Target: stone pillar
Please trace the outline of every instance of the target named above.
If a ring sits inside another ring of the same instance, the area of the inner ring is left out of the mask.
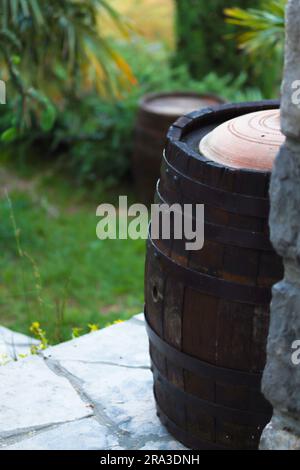
[[[284,279],[273,287],[273,296],[271,308],[271,321],[268,342],[268,357],[263,379],[263,392],[274,408],[273,418],[264,431],[261,440],[261,449],[294,449],[300,450],[300,364],[298,364],[300,356],[295,348],[299,347],[295,341],[300,340],[300,106],[297,102],[300,95],[296,89],[300,90],[300,0],[289,0],[287,8],[285,66],[282,90],[281,123],[283,132],[286,136],[286,142],[277,157],[272,175],[270,191],[271,202],[270,225],[272,242],[277,252],[283,257],[285,269]]]

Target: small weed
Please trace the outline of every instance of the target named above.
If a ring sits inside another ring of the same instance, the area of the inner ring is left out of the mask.
[[[44,350],[48,347],[49,343],[47,337],[46,338],[46,333],[41,327],[39,322],[33,322],[30,328],[30,331],[36,339],[37,339],[41,342],[37,345],[35,345],[31,346],[31,354],[37,354],[39,351]]]

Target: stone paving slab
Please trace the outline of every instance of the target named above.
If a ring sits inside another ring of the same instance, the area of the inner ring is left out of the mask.
[[[0,367],[0,446],[4,449],[37,449],[122,450],[184,450],[183,446],[171,437],[157,418],[152,390],[152,376],[149,365],[148,340],[146,335],[143,315],[139,315],[128,321],[90,334],[48,349],[40,357],[34,356]]]
[[[12,331],[7,328],[0,326],[0,364],[9,360],[10,359],[15,360],[21,355],[25,355],[30,353],[30,349],[32,345],[38,344],[38,341],[28,336],[18,333]]]
[[[4,366],[0,367],[0,438],[4,438],[19,434],[30,429],[37,429],[57,423],[63,423],[92,415],[91,409],[80,398],[77,393],[66,378],[57,376],[48,368],[43,359],[36,356],[31,356],[30,358],[22,359]]]
[[[87,396],[94,405],[96,409],[106,421],[108,426],[115,426],[116,431],[134,435],[134,439],[141,438],[148,436],[152,438],[162,438],[168,436],[166,430],[161,426],[156,414],[152,388],[153,388],[152,374],[149,369],[142,369],[119,367],[107,365],[91,365],[71,362],[67,362],[62,364],[65,371],[66,371],[81,382],[81,391]]]
[[[144,322],[140,321],[140,315],[126,322],[113,325],[109,327],[78,338],[74,340],[50,348],[45,351],[44,356],[60,362],[65,361],[74,361],[86,363],[99,363],[116,364],[121,366],[150,367],[150,361],[148,351],[148,340],[144,325]]]
[[[61,425],[45,431],[36,433],[32,432],[28,434],[28,438],[17,444],[6,447],[4,450],[85,450],[112,449],[116,450],[120,449],[117,440],[114,436],[110,435],[105,426],[101,425],[93,418],[89,418]]]

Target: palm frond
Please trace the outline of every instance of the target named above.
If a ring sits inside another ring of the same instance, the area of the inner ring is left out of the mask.
[[[250,53],[263,53],[273,48],[283,48],[284,38],[285,14],[285,8],[287,0],[266,0],[263,5],[261,10],[252,8],[245,10],[238,8],[226,8],[224,12],[226,16],[226,21],[231,24],[236,25],[247,30],[243,33],[238,33],[236,36],[240,47]]]
[[[53,0],[49,3],[42,0],[0,0],[0,16],[2,20],[2,31],[8,31],[18,39],[21,45],[22,58],[27,67],[36,68],[48,75],[51,64],[56,63],[67,64],[71,73],[75,71],[79,64],[83,65],[84,61],[88,59],[85,51],[92,43],[95,50],[102,48],[106,51],[102,56],[103,60],[96,65],[104,67],[104,61],[113,62],[119,72],[133,82],[134,80],[130,72],[130,67],[114,53],[108,40],[99,33],[98,23],[99,17],[104,12],[109,15],[123,32],[128,35],[128,30],[126,24],[110,4],[105,0]],[[94,60],[89,66],[95,66]],[[82,72],[77,69],[77,73]]]
[[[105,14],[115,23],[124,36],[129,37],[129,28],[126,22],[110,4],[108,0],[52,0],[48,3],[44,0],[0,0],[0,67],[9,74],[16,93],[22,97],[18,102],[21,106],[18,115],[23,123],[31,121],[31,112],[43,115],[47,125],[53,121],[54,112],[48,101],[61,102],[66,91],[75,93],[79,89],[83,90],[87,83],[101,93],[120,93],[119,88],[137,83],[129,65],[114,48],[109,39],[101,34],[99,19]],[[45,106],[47,112],[45,117]]]

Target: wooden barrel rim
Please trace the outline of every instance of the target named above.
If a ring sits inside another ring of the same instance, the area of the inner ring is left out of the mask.
[[[149,103],[155,99],[175,97],[175,98],[180,97],[184,98],[185,97],[189,98],[214,100],[216,103],[216,105],[221,104],[226,102],[215,94],[209,93],[202,93],[177,90],[173,92],[165,92],[149,93],[143,96],[139,101],[139,106],[142,111],[154,116],[157,115],[161,117],[161,113],[156,113],[153,109],[148,107],[148,103]],[[178,119],[178,113],[167,113],[163,116],[167,117],[168,115],[170,117],[174,116],[174,119]]]
[[[149,239],[148,244],[154,251],[154,256],[164,268],[166,275],[170,274],[175,278],[179,279],[183,282],[184,281],[195,290],[204,293],[227,300],[256,305],[266,305],[270,303],[271,299],[271,293],[269,288],[245,285],[228,281],[224,279],[211,276],[184,266],[177,263],[164,254],[154,243],[150,237]]]
[[[214,123],[215,118],[227,120],[226,119],[230,113],[230,118],[236,117],[240,115],[254,111],[278,108],[280,104],[278,101],[270,100],[248,103],[244,103],[226,104],[218,106],[214,109],[209,107],[201,110],[190,113],[179,119],[172,125],[167,135],[168,147],[168,152],[179,150],[183,150],[184,154],[200,163],[204,164],[208,163],[214,167],[224,170],[224,165],[222,165],[206,158],[199,153],[190,148],[183,140],[186,135],[191,131],[196,128]],[[237,170],[226,166],[227,171],[235,173],[238,172],[242,174],[249,175],[249,177],[259,174],[269,176],[271,172],[265,171],[260,171],[242,168]]]
[[[131,161],[131,168],[137,190],[140,200],[148,205],[152,203],[155,189],[155,185],[159,176],[162,152],[166,142],[166,137],[168,129],[178,117],[189,109],[194,109],[223,102],[220,98],[208,94],[206,95],[194,92],[183,92],[179,91],[171,93],[154,93],[144,96],[140,101],[135,127],[135,144],[133,150]],[[193,99],[193,103],[188,103],[188,107],[184,107],[184,101]],[[206,98],[215,101],[206,102],[202,102]],[[180,97],[180,104],[176,97]],[[172,106],[173,98],[176,102]],[[163,99],[164,95],[166,98],[165,102]]]
[[[206,203],[225,210],[242,215],[246,215],[260,217],[264,218],[268,216],[269,210],[269,203],[268,199],[259,197],[254,197],[227,191],[213,187],[195,180],[188,176],[180,172],[170,164],[166,157],[165,151],[163,153],[163,160],[167,166],[166,171],[167,177],[173,179],[177,185],[180,185],[185,194],[191,197],[191,190],[193,190],[195,199],[195,203]]]
[[[180,135],[180,141],[192,130],[200,127],[209,123],[214,123],[217,114],[218,121],[225,121],[229,114],[234,117],[237,117],[245,114],[262,110],[275,109],[280,108],[280,101],[276,100],[262,100],[260,101],[232,103],[225,103],[220,105],[216,108],[210,108],[210,107],[194,111],[178,118],[174,123],[172,127],[179,130],[179,132],[174,131],[174,135],[170,131],[170,139],[179,140],[177,135]]]
[[[231,227],[205,222],[205,235],[208,240],[217,242],[225,245],[229,245],[258,250],[263,251],[275,251],[270,241],[269,236],[259,232],[243,230]],[[157,181],[156,195],[159,199],[158,204],[168,204],[161,194],[160,189],[160,181]],[[171,204],[176,203],[172,201]]]
[[[227,179],[231,180],[236,177],[239,179],[242,178],[248,182],[247,188],[251,187],[253,192],[247,193],[248,189],[242,187],[235,192],[238,194],[247,195],[253,197],[267,197],[271,172],[257,172],[246,169],[236,170],[229,167],[222,166],[217,163],[204,158],[200,154],[195,152],[188,143],[181,141],[177,141],[174,145],[170,145],[167,141],[166,152],[168,156],[168,161],[179,170],[190,176],[192,176],[194,172],[203,174],[204,179],[207,175],[209,178],[214,174],[214,180],[218,183],[210,182],[211,186],[221,190],[228,190],[226,183]],[[257,188],[261,188],[264,187],[264,195],[257,195],[256,192]]]

